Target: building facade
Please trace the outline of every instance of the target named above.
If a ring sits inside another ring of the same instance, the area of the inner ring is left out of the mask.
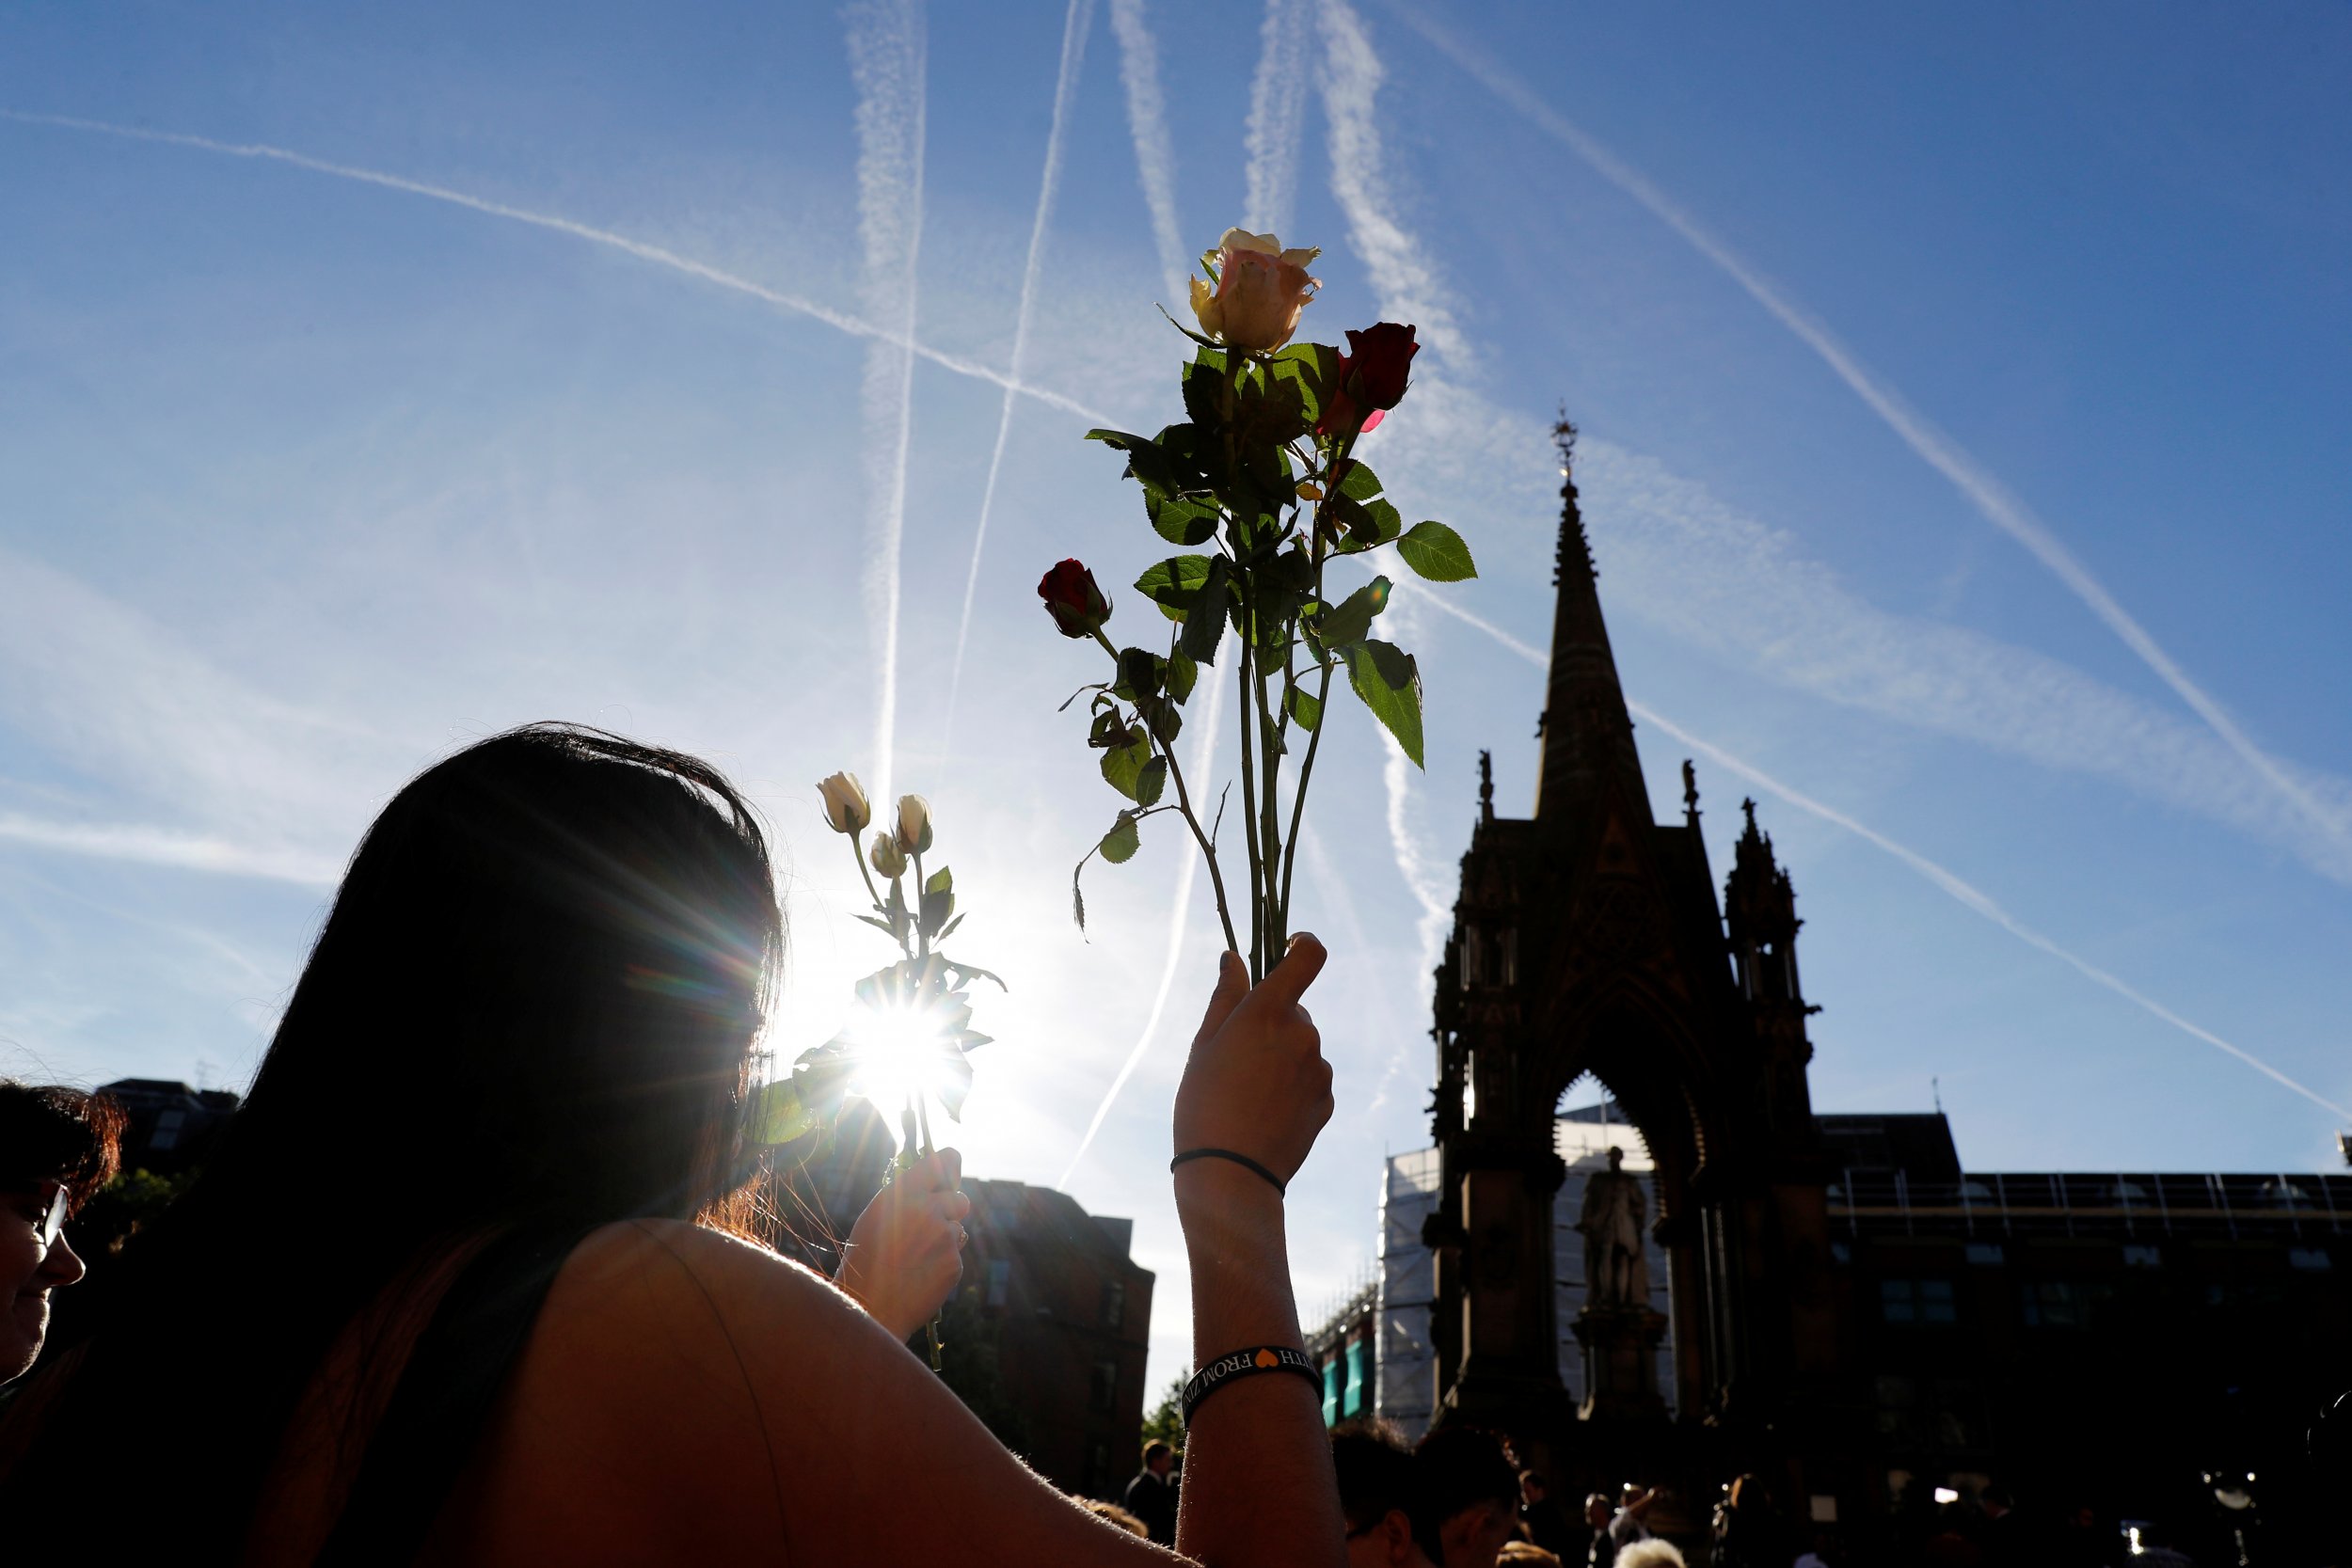
[[[1571,469],[1574,430],[1564,422],[1555,615],[1535,810],[1526,820],[1497,816],[1486,768],[1435,998],[1434,1147],[1386,1162],[1376,1295],[1313,1337],[1340,1350],[1368,1344],[1373,1407],[1409,1430],[1458,1420],[1501,1430],[1567,1495],[1641,1478],[1669,1490],[1654,1523],[1695,1544],[1720,1483],[1744,1472],[1763,1478],[1788,1528],[1835,1529],[1861,1560],[1880,1560],[1939,1506],[2005,1487],[2042,1516],[2110,1532],[2130,1519],[2162,1522],[2215,1560],[2300,1560],[2301,1545],[2352,1537],[2323,1513],[2352,1497],[2352,1473],[2304,1431],[2351,1378],[2352,1179],[2330,1176],[1967,1172],[1942,1116],[1815,1115],[1793,886],[1749,801],[1719,903],[1689,762],[1679,822],[1655,820],[1612,653]],[[1563,1097],[1589,1074],[1603,1105],[1562,1117]]]

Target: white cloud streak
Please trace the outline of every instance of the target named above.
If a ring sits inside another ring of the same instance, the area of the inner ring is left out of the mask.
[[[1362,256],[1386,315],[1397,309],[1444,309],[1440,283],[1391,210],[1382,172],[1373,100],[1381,81],[1381,69],[1359,19],[1344,0],[1321,0],[1327,61],[1324,75],[1326,110],[1330,119],[1334,192],[1349,220],[1352,240]],[[2024,924],[1988,895],[1933,862],[1829,806],[1782,784],[1639,704],[1629,704],[1643,719],[1795,806],[1845,829],[1896,858],[1974,911],[2163,1022],[2223,1052],[2347,1121],[2352,1115],[2260,1058],[2188,1020]],[[1603,452],[1604,478],[1618,492],[1650,492],[1652,515],[1677,520],[1705,516],[1711,549],[1692,549],[1692,540],[1680,540],[1664,553],[1671,565],[1658,596],[1662,603],[1690,603],[1695,596],[1687,592],[1694,562],[1709,562],[1737,578],[1740,592],[1753,598],[1760,584],[1776,585],[1805,578],[1804,572],[1790,573],[1785,561],[1770,561],[1772,540],[1753,525],[1743,531],[1721,507],[1709,517],[1692,485],[1670,496],[1661,495],[1664,471],[1657,465],[1611,449]],[[1404,753],[1391,740],[1388,765],[1389,832],[1399,868],[1423,911],[1422,926],[1425,944],[1432,930],[1443,933],[1442,892],[1424,869],[1424,857],[1406,819],[1408,779]],[[1909,425],[1896,422],[1906,414],[1853,365],[1850,357],[1833,358],[1833,367],[1932,463],[1953,479],[1971,496],[1982,508],[1998,490],[1952,446],[1915,418]],[[1398,598],[1406,605],[1429,604],[1480,629],[1540,670],[1549,662],[1541,652],[1445,599],[1414,588]],[[1843,354],[1830,339],[1738,269],[1736,258],[1708,254],[1738,276],[1764,304],[1826,356]],[[1872,640],[1871,657],[1842,664],[1848,673],[1865,667],[1883,672],[1887,661],[1877,657],[1900,639]],[[1844,598],[1842,592],[1823,580],[1803,583],[1814,607]],[[1849,613],[1836,618],[1860,629],[1874,619],[1893,622],[1862,606],[1848,605]],[[2086,682],[2074,676],[2070,706],[2079,715]],[[1746,551],[1724,551],[1722,545],[1743,532],[1749,535]],[[2007,514],[2012,523],[2033,521],[2010,498]],[[2310,811],[2318,809],[2308,792],[2293,786],[2289,792]],[[1952,633],[1975,654],[1984,653],[1983,640]],[[2098,588],[2077,567],[2076,592]],[[1529,453],[1540,451],[1532,429],[1523,436]],[[1687,625],[1677,629],[1705,639],[1699,626]],[[1992,689],[2016,693],[2012,683],[1992,683]],[[1920,693],[1911,690],[1903,700],[1915,704]],[[1459,428],[1460,420],[1441,420],[1445,428]],[[1684,236],[1702,244],[1695,228]],[[2062,557],[2044,531],[2039,535]],[[2211,722],[2215,716],[2201,706],[2198,711]],[[2051,663],[2045,676],[2064,670]],[[1774,619],[1786,625],[1797,624],[1785,615]],[[1441,404],[1450,389],[1438,387]],[[1456,392],[1454,402],[1473,401]],[[1821,669],[1811,671],[1818,686]],[[2242,756],[2248,749],[2233,743]]]
[[[1168,951],[1151,1007],[1136,1041],[1094,1111],[1077,1147],[1054,1185],[1065,1191],[1120,1095],[1155,1040],[1185,946],[1191,902],[1200,863],[1196,845],[1187,836],[1180,846],[1181,862],[1170,915]],[[1216,741],[1221,726],[1225,691],[1224,682],[1212,679],[1206,707],[1192,721],[1199,737],[1188,770],[1195,788],[1205,791],[1215,764]],[[1205,804],[1205,793],[1197,801]]]
[[[1415,324],[1421,342],[1441,371],[1459,377],[1472,372],[1471,357],[1440,272],[1402,222],[1397,212],[1374,105],[1386,73],[1357,12],[1343,0],[1320,0],[1317,12],[1325,51],[1325,68],[1320,73],[1327,120],[1333,193],[1348,221],[1350,241],[1375,284],[1382,318]]]
[[[1120,49],[1122,84],[1139,182],[1150,214],[1169,310],[1181,311],[1192,261],[1182,235],[1175,200],[1175,158],[1159,76],[1157,43],[1145,20],[1144,0],[1110,0],[1111,24]]]
[[[1817,356],[1916,455],[1947,479],[1981,515],[2026,548],[2168,686],[2247,766],[2342,848],[2352,849],[2352,813],[2324,801],[2253,741],[2230,714],[2185,672],[2026,504],[1969,452],[1875,374],[1817,318],[1795,302],[1653,182],[1554,109],[1522,81],[1423,16],[1391,2],[1397,18],[1537,129],[1558,141],[1696,249]]]
[[[902,542],[912,423],[913,342],[919,298],[919,260],[923,208],[927,39],[920,0],[858,0],[846,8],[851,74],[858,95],[855,116],[860,226],[864,253],[862,290],[867,318],[893,324],[898,341],[869,344],[861,390],[868,555],[863,588],[876,673],[876,710],[872,762],[878,800],[893,798]]]
[[[1016,313],[1009,370],[1015,382],[1023,373],[1037,287],[1042,270],[1046,238],[1062,173],[1064,142],[1092,15],[1092,0],[1069,0],[1060,49],[1051,120]],[[1009,387],[1004,394],[983,487],[952,658],[942,747],[950,748],[983,551],[1015,406],[1015,394]]]
[[[1284,230],[1295,216],[1307,87],[1311,74],[1309,56],[1311,0],[1268,0],[1261,29],[1261,55],[1253,76],[1245,143],[1248,154],[1244,226],[1256,232]]]
[[[292,848],[259,847],[222,838],[144,825],[75,823],[41,819],[12,812],[0,812],[0,840],[43,850],[175,868],[288,882],[310,888],[332,888],[340,879],[344,864],[332,857]]]
[[[1729,771],[1795,807],[1852,834],[1899,862],[1964,907],[2167,1024],[2223,1053],[2335,1116],[2340,1122],[2352,1123],[2352,1111],[2324,1097],[2251,1053],[2187,1019],[2018,919],[1994,898],[1941,864],[1708,740],[1635,699],[1629,698],[1628,707],[1639,721],[1654,726]],[[1549,662],[1544,653],[1479,617],[1414,585],[1400,584],[1402,597],[1431,605],[1477,630],[1541,671]]]
[[[271,162],[326,176],[369,184],[557,233],[604,247],[816,321],[847,334],[897,347],[953,373],[1004,388],[1090,422],[1102,422],[1107,416],[1051,388],[1020,382],[1004,372],[922,342],[912,334],[741,277],[660,245],[557,215],[491,200],[449,188],[374,169],[331,162],[272,145],[227,142],[194,135],[153,131],[87,119],[0,108],[0,119],[204,151],[232,158]]]

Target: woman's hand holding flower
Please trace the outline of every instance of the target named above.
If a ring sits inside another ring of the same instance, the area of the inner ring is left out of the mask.
[[[957,1149],[943,1148],[898,1172],[866,1207],[853,1226],[835,1283],[898,1339],[908,1338],[933,1318],[959,1284],[970,1198],[957,1189],[961,1161]]]

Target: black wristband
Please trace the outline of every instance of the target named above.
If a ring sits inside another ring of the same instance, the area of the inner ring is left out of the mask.
[[[1229,1384],[1258,1373],[1288,1371],[1306,1378],[1321,1398],[1325,1383],[1313,1361],[1301,1351],[1285,1346],[1263,1346],[1237,1351],[1213,1360],[1194,1374],[1182,1392],[1181,1406],[1184,1418],[1188,1425],[1197,1407],[1216,1391]]]
[[[1171,1173],[1184,1163],[1202,1158],[1218,1158],[1236,1164],[1253,1172],[1274,1186],[1279,1195],[1286,1196],[1286,1184],[1272,1170],[1250,1157],[1231,1149],[1203,1147],[1180,1152],[1169,1162]]]

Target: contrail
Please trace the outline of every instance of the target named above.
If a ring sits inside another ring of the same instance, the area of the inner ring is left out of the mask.
[[[1307,83],[1309,79],[1308,48],[1309,8],[1314,0],[1268,0],[1261,30],[1261,56],[1252,80],[1250,107],[1246,126],[1247,184],[1245,226],[1256,232],[1279,231],[1289,227],[1295,211]]]
[[[293,849],[258,847],[216,838],[138,825],[93,825],[47,821],[12,813],[0,813],[0,841],[24,844],[46,850],[287,882],[310,888],[333,888],[342,873],[342,863],[329,856]]]
[[[1351,241],[1374,281],[1382,317],[1416,324],[1420,341],[1445,368],[1458,374],[1470,370],[1469,351],[1438,269],[1396,216],[1385,176],[1382,141],[1373,105],[1385,72],[1356,11],[1343,0],[1322,0],[1317,13],[1325,46],[1325,69],[1319,73],[1326,110],[1333,193],[1348,221]]]
[[[926,35],[920,0],[859,0],[846,8],[851,72],[858,93],[855,120],[859,150],[857,167],[866,309],[876,320],[898,319],[902,341],[912,343],[918,304],[926,97]],[[892,800],[903,536],[914,356],[898,343],[875,342],[867,348],[862,391],[869,558],[863,586],[876,663],[877,706],[873,757],[878,800]]]
[[[1181,312],[1192,262],[1181,234],[1174,194],[1175,158],[1159,79],[1156,43],[1145,22],[1142,0],[1111,0],[1111,22],[1120,48],[1122,84],[1139,180],[1150,213],[1170,310]]]
[[[1628,698],[1628,709],[1640,721],[1653,725],[1727,769],[1788,803],[1851,833],[1890,855],[1967,908],[2166,1023],[2234,1058],[2350,1124],[2352,1111],[2332,1101],[2240,1047],[2188,1020],[2017,919],[1994,899],[1942,865],[1697,736],[1642,703]],[[1540,670],[1548,667],[1548,657],[1533,646],[1447,600],[1410,586],[1411,595],[1470,626]]]
[[[1151,1008],[1136,1042],[1094,1112],[1078,1147],[1054,1186],[1065,1190],[1122,1089],[1154,1040],[1182,959],[1193,891],[1200,863],[1198,849],[1187,835],[1180,847],[1181,862],[1169,925],[1169,950]],[[1195,806],[1205,806],[1224,700],[1224,681],[1212,679],[1206,709],[1194,721],[1200,735],[1188,773],[1200,793],[1195,796]]]
[[[1548,104],[1519,79],[1426,19],[1390,0],[1391,12],[1523,118],[1565,146],[1704,255],[1820,357],[1915,454],[1944,476],[1988,520],[2019,543],[2060,580],[2249,767],[2332,839],[2352,844],[2352,826],[2328,810],[2252,741],[2225,709],[2198,685],[2032,512],[1976,458],[1871,372],[1824,325],[1800,307],[1650,181]]]
[[[1032,312],[1052,212],[1062,172],[1064,140],[1092,14],[1092,0],[1069,0],[1058,64],[1051,122],[1016,315],[1009,378],[1018,381],[1024,366]],[[941,751],[949,752],[985,540],[1015,404],[1015,395],[1009,388],[1001,401],[999,420],[984,482],[951,665]]]
[[[199,135],[154,131],[91,119],[0,108],[0,119],[95,134],[135,141],[185,148],[237,158],[273,162],[311,172],[392,190],[580,239],[809,318],[850,335],[897,347],[951,372],[995,385],[1092,422],[1101,423],[1108,417],[1057,390],[1025,383],[977,361],[933,348],[902,332],[754,281],[666,248],[560,216],[502,203],[387,172],[326,161],[272,145],[230,143]]]

